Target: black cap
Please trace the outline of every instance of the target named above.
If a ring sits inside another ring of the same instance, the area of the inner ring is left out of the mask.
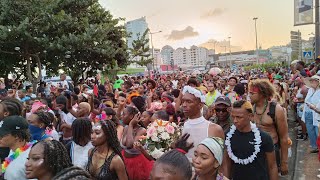
[[[0,121],[0,137],[2,137],[6,135],[11,133],[13,131],[25,130],[28,129],[28,123],[26,119],[20,116],[9,116]]]
[[[224,104],[230,107],[231,106],[231,102],[229,98],[225,96],[219,96],[215,101],[214,105],[215,103],[215,105],[220,104]]]

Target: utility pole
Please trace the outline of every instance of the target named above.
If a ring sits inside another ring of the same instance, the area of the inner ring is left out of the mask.
[[[163,31],[152,32],[149,30],[150,37],[152,49],[152,59],[153,71],[156,71],[155,70],[154,55],[154,48],[152,35],[155,34],[160,33]],[[154,73],[156,72],[154,72],[152,72]]]
[[[319,13],[320,15],[319,10],[319,0],[315,0],[315,56],[316,58],[320,55],[319,51],[320,45],[320,32]]]
[[[228,37],[229,41],[229,54],[230,68],[232,67],[231,51],[231,37]]]
[[[258,65],[259,61],[259,56],[258,47],[258,43],[257,28],[257,23],[258,17],[254,17],[253,19],[255,22],[255,29],[256,43],[256,55],[257,57],[256,62]]]

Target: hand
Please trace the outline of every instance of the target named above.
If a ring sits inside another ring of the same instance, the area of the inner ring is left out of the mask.
[[[138,141],[136,141],[135,143],[134,141],[133,147],[136,149],[141,150],[139,151],[143,150],[143,148],[142,144]]]
[[[140,113],[136,113],[138,114],[134,115],[133,119],[130,121],[130,125],[133,127],[137,125],[140,121]]]
[[[185,134],[182,136],[177,140],[176,141],[173,145],[173,148],[178,148],[182,149],[187,152],[193,147],[194,147],[194,144],[192,143],[188,143],[187,141],[190,136],[190,134],[186,133],[188,134]]]
[[[281,163],[280,169],[281,173],[281,175],[288,175],[288,163]]]

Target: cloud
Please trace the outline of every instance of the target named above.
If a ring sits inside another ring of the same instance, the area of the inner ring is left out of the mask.
[[[184,30],[178,31],[180,30],[173,30],[170,35],[167,36],[167,39],[170,40],[180,40],[190,37],[194,37],[199,35],[199,33],[195,31],[194,32],[194,28],[190,26],[186,27]]]
[[[202,15],[201,16],[202,19],[210,18],[212,17],[216,17],[222,15],[226,10],[226,8],[222,9],[223,8],[216,8],[207,12]]]

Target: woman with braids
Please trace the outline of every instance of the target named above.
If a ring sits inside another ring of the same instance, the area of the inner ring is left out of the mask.
[[[32,138],[30,139],[34,140],[39,141],[45,140],[43,141],[52,140],[54,139],[45,133],[45,132],[48,127],[52,126],[52,121],[51,117],[48,112],[41,111],[37,111],[29,116],[28,117],[27,119],[29,124],[29,130],[31,134]]]
[[[126,169],[122,159],[120,143],[117,137],[116,129],[115,124],[111,121],[100,121],[93,126],[92,130],[91,139],[92,143],[95,147],[89,151],[89,158],[87,168],[86,168],[93,178],[99,180],[105,179],[120,180],[127,180],[128,178],[126,173]]]
[[[4,161],[1,166],[2,175],[4,179],[11,180],[15,180],[17,179],[22,180],[26,179],[25,174],[25,169],[24,164],[26,161],[30,150],[34,142],[30,142],[30,134],[28,130],[28,124],[25,118],[18,116],[9,116],[5,118],[0,122],[0,143],[2,147],[6,147],[10,148],[10,152],[8,157]]]
[[[139,124],[143,122],[140,121],[140,114],[137,108],[132,106],[128,106],[124,109],[122,118],[124,123],[126,126],[122,137],[121,146],[123,148],[122,153],[127,170],[129,178],[135,180],[135,179],[139,180],[143,180],[148,179],[153,165],[153,161],[148,160],[141,152],[139,149],[134,148],[134,142],[138,141],[142,135],[146,134],[146,129]]]
[[[81,168],[85,168],[87,164],[88,160],[88,152],[93,146],[91,143],[91,137],[92,125],[89,118],[77,118],[72,124],[72,141],[67,144],[66,147],[68,151],[68,153],[72,161],[73,165],[77,166]]]
[[[34,178],[40,180],[62,180],[74,178],[75,179],[83,179],[85,180],[90,178],[90,175],[85,171],[77,167],[72,166],[72,164],[65,148],[63,144],[55,140],[50,141],[41,141],[33,146],[29,154],[27,162],[25,164],[26,172],[25,174],[28,179]]]
[[[151,180],[165,179],[168,180],[190,180],[192,177],[192,168],[190,163],[188,159],[185,155],[188,150],[194,145],[192,144],[187,143],[187,139],[188,139],[190,135],[188,134],[184,134],[175,144],[173,149],[167,152],[160,157],[155,163],[151,172]]]
[[[23,108],[22,103],[18,100],[14,98],[5,98],[0,101],[0,123],[6,117],[14,115],[20,115],[22,114],[22,110]],[[8,156],[10,149],[6,147],[0,147],[0,163]]]
[[[104,110],[104,111],[106,115],[106,120],[110,120],[114,122],[116,126],[117,134],[117,138],[118,136],[119,142],[121,140],[124,128],[120,123],[120,122],[116,117],[116,113],[112,108],[108,107],[107,106]]]

